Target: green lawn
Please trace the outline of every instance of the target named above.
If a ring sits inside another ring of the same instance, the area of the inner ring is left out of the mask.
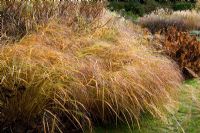
[[[95,128],[94,132],[97,133],[126,133],[130,132],[139,133],[200,133],[200,81],[198,80],[189,80],[191,81],[186,81],[180,91],[180,99],[179,110],[173,115],[169,115],[169,121],[168,123],[164,123],[149,116],[144,116],[141,121],[140,130],[136,127],[131,130],[126,126],[121,125],[123,126],[117,128],[111,127],[99,127]]]

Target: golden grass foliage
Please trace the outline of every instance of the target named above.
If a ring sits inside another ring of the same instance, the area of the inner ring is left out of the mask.
[[[199,12],[200,8],[200,0],[197,0],[196,6],[196,10],[198,10]]]
[[[130,125],[136,122],[138,123],[142,113],[147,112],[154,116],[165,120],[165,113],[171,110],[176,104],[176,98],[177,90],[182,79],[181,75],[176,65],[166,58],[156,54],[151,53],[150,49],[140,44],[141,38],[135,35],[133,26],[126,27],[124,21],[124,26],[118,25],[113,25],[114,21],[109,21],[107,24],[88,32],[76,32],[62,21],[58,20],[51,20],[45,27],[39,29],[37,33],[31,34],[24,37],[17,43],[4,46],[0,48],[0,78],[1,82],[0,87],[1,124],[1,129],[8,130],[12,129],[17,131],[17,127],[26,127],[37,132],[62,132],[73,127],[84,130],[84,126],[91,128],[94,123],[123,122]],[[106,16],[102,16],[98,21],[105,21]]]
[[[37,31],[38,27],[38,25],[45,25],[48,21],[49,20],[53,18],[62,17],[65,22],[69,25],[73,25],[75,28],[75,30],[80,27],[79,24],[84,21],[88,23],[91,23],[94,19],[100,15],[102,11],[104,6],[104,2],[102,1],[96,1],[98,2],[90,1],[82,1],[50,0],[1,0],[0,6],[1,22],[1,36],[0,38],[1,42],[7,43],[9,41],[13,41],[18,40],[25,35],[33,31]]]

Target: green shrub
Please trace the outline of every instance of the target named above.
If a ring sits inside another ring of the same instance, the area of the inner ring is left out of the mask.
[[[194,3],[186,2],[180,2],[178,3],[177,3],[173,5],[172,6],[173,10],[177,11],[178,10],[190,10],[194,8],[195,6],[195,4]]]
[[[161,7],[161,5],[157,2],[154,0],[146,0],[146,2],[144,6],[145,13],[148,13],[153,11],[156,10],[156,9]]]
[[[125,11],[130,12],[130,11],[134,14],[138,14],[140,16],[144,15],[145,11],[143,6],[138,2],[129,2],[125,4]]]
[[[119,11],[123,9],[124,9],[124,2],[119,2],[121,3],[114,1],[112,3],[111,1],[108,5],[108,8],[112,11],[116,11],[114,10]]]
[[[154,0],[145,0],[144,2],[140,2],[135,0],[127,1],[117,1],[113,0],[115,1],[109,1],[108,7],[113,11],[119,11],[123,10],[127,12],[131,12],[136,15],[143,16],[146,12],[146,14],[151,12],[159,8],[166,8],[176,10],[190,10],[194,8],[199,9],[198,3],[197,1],[197,5],[195,2],[177,2],[173,3],[172,1]]]
[[[142,16],[145,12],[143,5],[138,2],[131,1],[127,2],[119,2],[113,1],[109,3],[108,8],[112,11],[119,11],[124,10],[126,12],[132,12],[132,14],[136,14],[137,15]]]

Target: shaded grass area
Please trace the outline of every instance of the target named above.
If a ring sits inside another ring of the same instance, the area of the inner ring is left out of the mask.
[[[142,118],[141,122],[140,129],[139,129],[135,127],[134,128],[130,130],[130,128],[126,126],[122,125],[121,126],[116,128],[114,127],[97,127],[94,132],[97,133],[126,133],[130,132],[139,133],[157,133],[155,132],[164,133],[199,133],[200,131],[200,104],[200,81],[195,79],[196,80],[189,80],[185,81],[180,93],[180,103],[178,111],[173,115],[169,115],[169,119],[168,123],[164,123],[148,115],[146,115]]]

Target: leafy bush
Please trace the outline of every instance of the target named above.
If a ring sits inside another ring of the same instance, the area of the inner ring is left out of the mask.
[[[194,8],[195,7],[195,3],[185,2],[179,2],[172,5],[173,10],[177,11],[178,10],[190,10]]]
[[[135,15],[143,16],[144,14],[152,11],[160,7],[160,6],[156,1],[152,0],[149,0],[147,1],[143,4],[139,3],[141,2],[135,1],[122,2],[120,1],[121,2],[113,1],[109,2],[108,6],[110,10],[111,9],[113,11],[121,11],[123,10],[130,13],[130,12]]]
[[[137,15],[141,16],[145,13],[144,8],[139,2],[128,2],[130,3],[126,3],[124,7],[125,9],[125,11],[130,12],[130,11],[134,14],[139,14]]]
[[[124,2],[120,2],[120,5],[119,2],[115,1],[113,1],[108,4],[108,8],[112,11],[119,11],[123,9],[124,9],[125,2],[124,4]]]
[[[119,2],[114,1],[110,2],[108,6],[110,10],[111,9],[113,11],[120,11],[131,12],[133,14],[141,16],[145,13],[144,8],[138,1],[121,2],[120,2]]]
[[[162,7],[159,3],[154,0],[146,0],[144,6],[143,4],[145,12],[145,13],[149,13],[157,9]]]
[[[167,54],[175,60],[179,65],[183,72],[187,78],[196,77],[200,76],[200,43],[197,39],[196,37],[191,37],[189,33],[177,31],[177,29],[175,28],[169,28],[165,33],[165,38],[162,44],[163,44],[165,50]]]
[[[143,1],[133,0],[124,1],[118,0],[120,1],[113,0],[109,0],[109,2],[108,6],[111,10],[112,11],[121,11],[132,12],[132,14],[142,16],[145,14],[147,14],[157,9],[164,8],[170,9],[173,10],[190,10],[195,8],[196,6],[196,10],[198,8],[198,4],[197,2],[197,6],[195,2],[181,2],[175,1],[177,2],[162,0],[147,0]]]

